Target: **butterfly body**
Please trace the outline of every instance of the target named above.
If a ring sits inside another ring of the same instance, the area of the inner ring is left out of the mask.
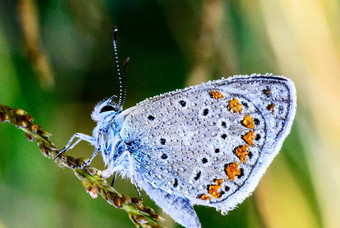
[[[253,192],[267,168],[278,153],[285,138],[289,132],[295,115],[296,103],[295,87],[292,81],[281,76],[263,75],[254,75],[250,76],[240,76],[208,82],[203,84],[164,94],[144,101],[124,111],[112,103],[112,97],[98,104],[92,114],[92,118],[98,123],[91,136],[78,134],[79,140],[86,140],[95,146],[95,154],[100,150],[107,168],[101,175],[108,177],[117,172],[129,177],[134,183],[143,189],[161,208],[178,222],[187,227],[201,227],[192,205],[204,205],[216,208],[225,212],[233,209]]]

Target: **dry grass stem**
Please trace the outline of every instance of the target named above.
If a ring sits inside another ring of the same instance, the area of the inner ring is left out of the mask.
[[[44,49],[40,38],[39,27],[39,21],[37,15],[37,10],[35,0],[18,0],[18,10],[21,26],[24,43],[29,59],[34,67],[38,75],[40,84],[45,88],[49,89],[54,87],[55,83],[53,74],[52,69],[50,63],[49,57]]]

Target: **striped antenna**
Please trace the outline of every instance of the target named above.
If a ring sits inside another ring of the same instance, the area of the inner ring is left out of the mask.
[[[126,97],[126,93],[127,89],[126,90],[127,78],[127,66],[130,60],[130,59],[131,58],[127,57],[123,64],[123,83],[122,81],[123,85],[123,94],[121,94],[122,98],[121,105],[122,108],[125,102]]]
[[[122,78],[120,70],[119,62],[118,58],[117,45],[117,37],[118,29],[115,25],[113,33],[113,42],[114,52],[117,69],[119,80],[119,89],[120,87],[119,101],[118,105],[121,109],[123,106],[125,101],[126,95],[126,65],[125,60],[124,65],[124,71],[123,78]]]

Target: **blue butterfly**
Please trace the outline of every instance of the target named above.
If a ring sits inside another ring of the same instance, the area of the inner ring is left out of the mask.
[[[80,168],[90,164],[100,150],[107,169],[102,172],[102,178],[108,178],[116,172],[131,179],[134,184],[141,188],[167,213],[176,221],[186,227],[201,227],[192,205],[203,205],[216,208],[226,213],[245,200],[255,189],[270,164],[279,151],[285,138],[289,133],[295,116],[296,106],[296,93],[294,83],[283,76],[263,75],[239,76],[213,81],[163,94],[143,101],[130,108],[123,110],[126,93],[125,85],[127,60],[124,64],[124,73],[122,78],[119,69],[116,38],[118,31],[115,27],[113,43],[120,82],[120,95],[118,104],[114,102],[116,95],[97,104],[91,116],[97,123],[91,136],[80,133],[74,134],[61,153],[71,149],[82,140],[91,143],[95,148],[90,160]]]

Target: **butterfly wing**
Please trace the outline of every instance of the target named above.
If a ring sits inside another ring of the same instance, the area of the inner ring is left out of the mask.
[[[193,204],[208,205],[227,211],[232,209],[252,193],[269,165],[280,149],[283,141],[289,132],[295,115],[296,103],[295,86],[290,80],[280,76],[255,76],[239,76],[214,81],[164,94],[141,102],[130,111],[122,125],[121,136],[129,147],[135,172],[144,180],[153,186],[171,194],[186,198]]]

